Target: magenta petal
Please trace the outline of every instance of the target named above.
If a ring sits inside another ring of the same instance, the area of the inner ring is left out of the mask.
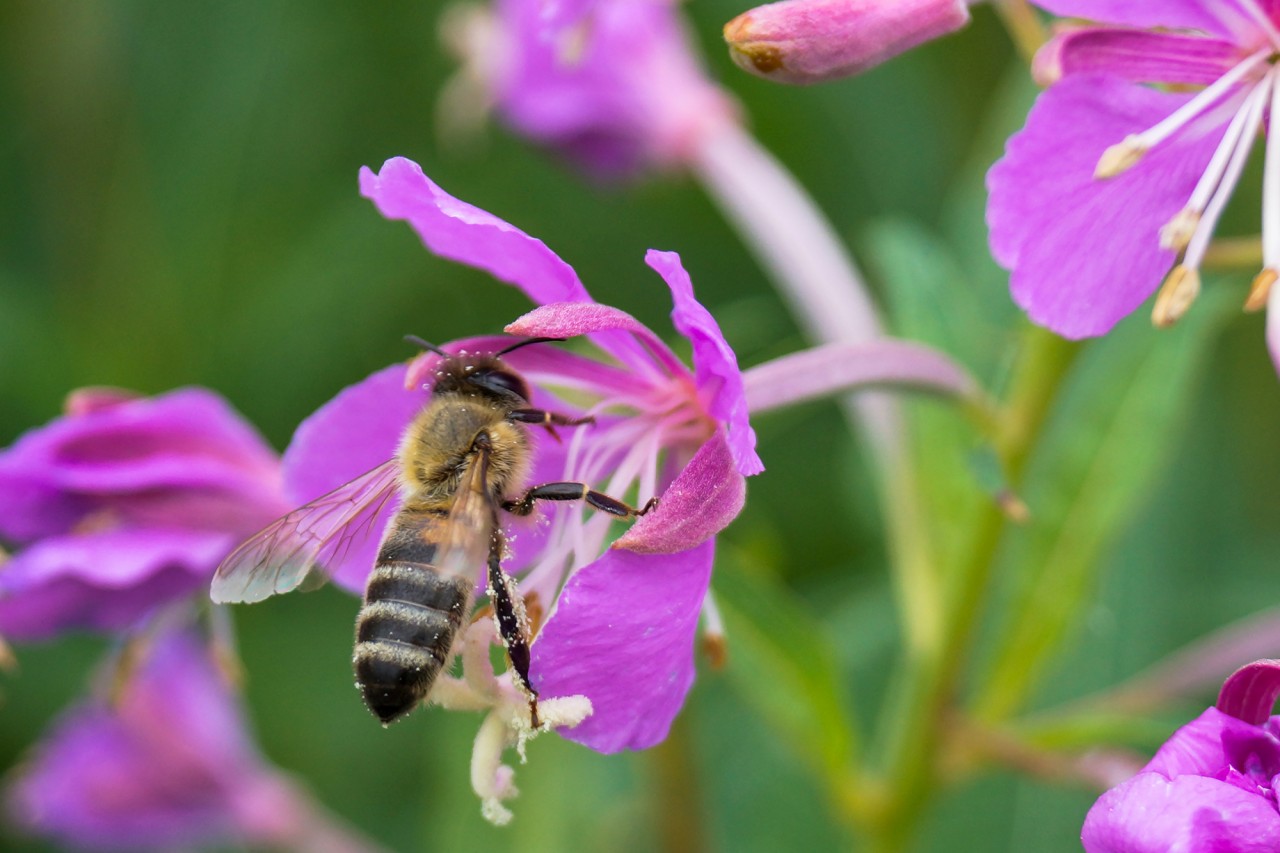
[[[610,345],[606,349],[635,369],[643,370],[655,357],[667,373],[677,375],[686,372],[686,368],[654,333],[626,312],[606,305],[592,302],[565,302],[544,305],[519,318],[504,329],[508,333],[528,336],[571,337],[582,335],[606,335]],[[644,343],[644,350],[624,345],[617,332],[624,332],[637,337]]]
[[[235,544],[234,535],[183,530],[154,530],[132,529],[92,534],[51,537],[31,545],[9,559],[0,575],[0,635],[23,640],[45,639],[74,628],[101,631],[127,629],[158,606],[180,599],[206,586],[216,566]]]
[[[299,505],[314,499],[354,479],[394,457],[402,434],[413,418],[429,400],[429,394],[421,389],[405,390],[405,365],[396,363],[345,389],[306,419],[297,429],[284,455],[286,490]],[[363,591],[364,582],[375,561],[379,537],[400,501],[392,499],[364,527],[370,534],[358,538],[345,553],[339,564],[325,566],[331,577],[343,587],[356,592]]]
[[[1270,719],[1272,710],[1280,693],[1280,660],[1267,659],[1256,661],[1238,669],[1225,680],[1215,707],[1224,713],[1248,723],[1259,725]]]
[[[1147,764],[1143,771],[1159,773],[1169,778],[1189,774],[1211,775],[1229,764],[1224,745],[1224,736],[1246,737],[1259,732],[1258,727],[1237,719],[1214,708],[1209,708],[1194,720],[1178,729]]]
[[[1159,0],[1155,2],[1128,0],[1033,0],[1036,5],[1056,15],[1143,28],[1191,29],[1222,35],[1231,35],[1223,23],[1213,12],[1213,7],[1219,4],[1226,5],[1220,0]]]
[[[361,194],[372,200],[384,217],[408,221],[429,249],[440,256],[484,270],[500,280],[518,287],[536,303],[564,301],[588,301],[590,297],[574,271],[542,242],[489,213],[451,196],[426,177],[419,165],[410,160],[397,157],[385,162],[379,174],[364,166],[360,173]]]
[[[738,471],[745,476],[756,475],[765,469],[755,450],[756,437],[750,423],[742,377],[735,354],[709,311],[696,300],[690,278],[677,253],[651,250],[646,254],[646,263],[662,277],[672,291],[673,301],[672,320],[676,329],[692,343],[695,380],[699,394],[712,417],[726,425],[728,440]]]
[[[727,440],[718,432],[700,447],[692,459],[661,495],[657,506],[638,520],[611,547],[642,553],[673,553],[695,547],[725,528],[739,513],[745,501],[746,486],[744,476],[738,472]]]
[[[1280,372],[1280,287],[1273,287],[1269,295],[1265,331],[1265,339],[1273,364],[1278,372]]]
[[[1193,35],[1102,27],[1083,27],[1064,31],[1042,49],[1054,55],[1057,75],[1087,74],[1110,74],[1137,82],[1173,83],[1195,85],[1209,85],[1241,59],[1237,46],[1230,41]]]
[[[20,542],[65,532],[89,514],[104,510],[117,522],[249,531],[282,510],[277,459],[261,437],[219,396],[201,388],[184,388],[154,398],[124,399],[118,391],[112,404],[86,401],[89,395],[72,395],[74,413],[29,432],[0,454],[0,529],[9,539]]]
[[[603,753],[647,748],[663,741],[695,678],[693,647],[700,610],[709,582],[714,552],[714,540],[709,540],[696,548],[676,554],[650,556],[614,549],[574,574],[563,589],[553,614],[532,645],[531,681],[544,697],[585,695],[592,701],[593,713],[579,727],[560,731],[563,736]]]
[[[1184,103],[1191,96],[1167,94],[1112,78],[1077,76],[1066,79],[1039,96],[1024,128],[1010,139],[1004,157],[988,172],[989,203],[987,213],[992,251],[998,261],[1012,270],[1011,287],[1014,297],[1034,321],[1070,338],[1103,334],[1156,290],[1175,255],[1159,247],[1158,230],[1185,204],[1226,127],[1200,134],[1184,133],[1150,151],[1137,166],[1107,181],[1092,178],[1098,158],[1107,147],[1152,125]]]
[[[1081,839],[1086,853],[1165,853],[1169,851],[1241,853],[1266,853],[1280,849],[1280,819],[1273,804],[1261,795],[1248,793],[1229,783],[1199,776],[1183,776],[1170,780],[1156,773],[1144,772],[1102,795],[1089,812],[1083,827]]]

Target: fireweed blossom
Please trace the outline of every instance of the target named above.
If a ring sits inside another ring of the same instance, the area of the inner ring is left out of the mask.
[[[23,436],[0,454],[0,538],[15,551],[0,568],[0,635],[19,641],[44,639],[72,629],[119,630],[134,626],[159,606],[188,597],[207,584],[219,562],[242,538],[286,510],[278,457],[252,428],[217,395],[199,388],[182,389],[148,399],[124,391],[98,388],[73,392],[62,417]]]
[[[676,168],[687,162],[698,139],[716,126],[737,121],[737,103],[706,76],[694,52],[673,0],[593,0],[589,2],[548,4],[540,0],[496,0],[487,7],[459,5],[446,23],[445,34],[465,64],[443,103],[442,122],[455,121],[461,103],[487,103],[513,131],[561,153],[599,178],[633,177],[647,170]]]
[[[104,672],[98,696],[65,712],[19,770],[9,787],[6,804],[11,820],[26,830],[79,849],[128,851],[189,849],[231,845],[319,851],[368,851],[315,809],[307,796],[259,755],[245,729],[242,713],[209,651],[191,631],[168,629],[149,638],[139,659],[123,672],[118,663]]]
[[[1241,668],[1225,682],[1216,705],[1176,732],[1139,774],[1104,794],[1090,810],[1083,825],[1082,840],[1086,853],[1152,853],[1171,850],[1264,853],[1280,849],[1280,813],[1277,809],[1277,787],[1280,782],[1280,716],[1270,716],[1275,700],[1280,694],[1280,661],[1262,660]]]
[[[1055,14],[1104,21],[1065,28],[1036,57],[1037,76],[1053,85],[1039,97],[1023,129],[1009,140],[1005,155],[988,173],[990,242],[996,259],[1010,270],[1013,296],[1036,322],[1072,339],[1102,334],[1159,289],[1152,316],[1157,326],[1172,323],[1186,311],[1200,290],[1200,269],[1221,213],[1237,185],[1258,133],[1266,131],[1280,95],[1276,57],[1280,47],[1280,7],[1269,0],[1173,0],[1159,3],[1122,3],[1105,0],[1044,0],[1037,4]],[[1280,265],[1280,144],[1272,133],[1266,139],[1262,215],[1263,269],[1254,282],[1245,308],[1256,309],[1280,299],[1272,285]],[[1280,363],[1280,310],[1270,310],[1266,335],[1273,359]]]
[[[596,419],[593,424],[561,430],[560,442],[530,430],[537,445],[529,484],[570,480],[617,496],[660,497],[657,507],[631,525],[610,545],[610,518],[570,504],[544,508],[542,518],[508,525],[511,550],[503,568],[520,575],[520,592],[544,618],[534,640],[530,673],[545,726],[600,752],[647,748],[663,740],[695,677],[693,645],[701,612],[711,632],[720,631],[714,609],[704,611],[717,534],[735,517],[745,501],[745,477],[762,472],[747,406],[760,410],[870,382],[904,381],[958,393],[968,389],[968,380],[940,356],[905,343],[869,349],[861,363],[843,346],[810,351],[744,375],[713,317],[696,301],[689,278],[675,253],[650,251],[646,260],[672,290],[674,327],[692,344],[693,369],[686,367],[654,333],[620,310],[595,302],[572,269],[540,241],[441,190],[412,162],[398,157],[361,174],[361,189],[387,218],[406,220],[434,254],[479,268],[518,288],[540,306],[505,328],[511,335],[588,338],[602,357],[587,357],[550,345],[525,347],[503,357],[534,384],[533,406]],[[407,365],[394,365],[343,391],[300,426],[284,457],[286,486],[299,503],[318,496],[392,457],[404,428],[426,403],[439,356],[427,353]],[[491,619],[473,623],[455,649],[463,659],[463,678],[441,677],[430,699],[449,708],[490,710],[475,743],[471,780],[489,819],[502,824],[512,817],[502,802],[516,793],[501,753],[531,735],[527,700],[489,662],[489,645],[497,640]],[[339,584],[359,592],[375,560],[377,542],[369,536],[329,569]],[[493,352],[512,339],[482,338],[443,345],[448,352]],[[379,531],[396,508],[388,504],[367,523]]]

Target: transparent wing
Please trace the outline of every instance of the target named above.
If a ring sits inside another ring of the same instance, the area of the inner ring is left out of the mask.
[[[488,487],[488,450],[478,449],[474,457],[460,477],[459,487],[445,527],[445,535],[434,560],[436,571],[447,576],[460,575],[476,578],[480,568],[486,565],[491,541],[497,521],[497,511]]]
[[[371,529],[379,511],[397,494],[397,463],[390,460],[357,478],[287,514],[253,536],[229,555],[218,568],[212,583],[211,598],[218,603],[251,603],[301,587],[308,589],[317,587],[327,579],[326,566],[333,566],[354,543],[370,535],[380,535],[382,531]]]

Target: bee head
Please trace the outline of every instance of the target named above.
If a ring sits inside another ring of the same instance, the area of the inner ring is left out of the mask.
[[[440,365],[433,388],[434,394],[453,393],[493,397],[505,403],[528,404],[531,399],[531,392],[526,380],[495,356],[455,356],[447,359]]]

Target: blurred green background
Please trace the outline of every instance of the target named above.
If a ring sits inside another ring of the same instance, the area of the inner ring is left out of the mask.
[[[416,159],[444,188],[540,237],[575,267],[592,292],[669,335],[667,291],[641,261],[647,247],[678,250],[745,366],[805,345],[740,243],[693,181],[674,175],[622,189],[591,186],[556,159],[494,128],[483,145],[456,152],[438,145],[434,101],[453,64],[439,49],[437,4],[392,2],[54,3],[11,0],[0,11],[0,443],[55,416],[68,389],[103,383],[154,392],[192,383],[216,388],[282,449],[296,424],[340,388],[409,353],[400,338],[410,331],[436,341],[496,331],[528,307],[519,293],[426,253],[406,225],[384,221],[356,191],[356,170],[398,154]],[[854,845],[801,765],[740,692],[729,675],[704,666],[671,744],[649,753],[605,757],[548,736],[531,745],[512,825],[500,831],[483,823],[466,774],[478,719],[429,709],[384,732],[371,720],[352,688],[348,662],[356,600],[328,590],[237,609],[251,713],[266,755],[301,778],[335,812],[394,850],[655,850],[686,844],[714,850],[846,849]],[[797,91],[748,78],[729,64],[718,31],[742,7],[728,0],[686,4],[712,73],[741,99],[757,135],[810,189],[878,283],[896,274],[876,236],[891,228],[922,232],[955,256],[956,300],[986,324],[988,359],[972,367],[998,387],[1019,322],[985,247],[981,177],[1035,94],[993,15],[980,8],[970,29],[851,81]],[[1044,705],[1111,685],[1200,634],[1279,599],[1280,407],[1257,316],[1231,321],[1199,378],[1185,423],[1150,423],[1153,434],[1176,430],[1174,453],[1126,533],[1107,552],[1095,598],[1036,702]],[[718,573],[761,573],[784,582],[832,649],[851,703],[870,718],[889,675],[896,628],[869,472],[834,405],[814,404],[757,420],[766,474],[752,482],[747,510],[725,536]],[[920,851],[1077,851],[1079,825],[1096,792],[1041,783],[994,770],[944,795],[922,828]],[[9,766],[83,686],[104,641],[80,637],[19,649],[20,671],[0,680],[0,761]],[[1167,712],[1170,728],[1213,701],[1209,694]],[[1234,204],[1241,230],[1256,229],[1256,196]],[[47,849],[1,829],[0,849]]]

